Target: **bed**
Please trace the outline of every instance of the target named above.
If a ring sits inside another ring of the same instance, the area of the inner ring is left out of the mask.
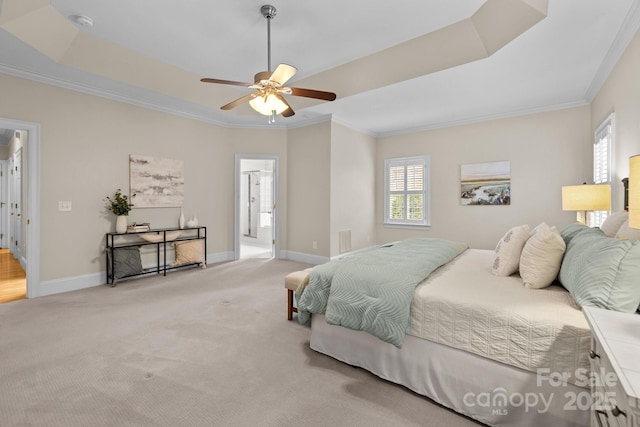
[[[499,276],[494,273],[496,253],[490,250],[466,249],[434,270],[414,288],[410,303],[408,325],[401,344],[397,345],[358,328],[347,328],[328,321],[322,309],[311,316],[311,348],[349,364],[366,369],[380,377],[406,387],[460,413],[489,425],[552,426],[584,426],[589,424],[590,390],[589,354],[591,335],[580,305],[593,305],[633,312],[640,302],[640,291],[627,281],[640,277],[636,265],[640,257],[640,245],[633,241],[616,239],[599,231],[575,224],[559,232],[563,248],[558,265],[551,284],[538,289],[533,286],[523,286],[529,279],[517,273]],[[625,268],[624,274],[613,274],[613,280],[596,286],[606,288],[607,296],[585,292],[583,284],[593,276],[601,277],[604,264],[608,268]],[[304,289],[297,293],[299,311],[305,312]],[[611,256],[612,241],[619,246]],[[312,269],[308,287],[315,282]],[[584,267],[584,259],[595,260]],[[561,286],[556,277],[564,280]]]

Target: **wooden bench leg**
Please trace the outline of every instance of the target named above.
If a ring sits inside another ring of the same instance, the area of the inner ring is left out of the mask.
[[[292,320],[293,304],[293,291],[288,289],[287,292],[288,297],[287,316],[288,320]]]
[[[298,311],[296,307],[293,307],[293,291],[288,289],[287,292],[288,299],[287,304],[287,318],[288,320],[292,320],[292,314],[293,312],[297,313]]]

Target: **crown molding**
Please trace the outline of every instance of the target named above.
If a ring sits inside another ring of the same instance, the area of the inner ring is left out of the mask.
[[[600,65],[585,95],[585,99],[590,102],[594,99],[602,87],[629,44],[637,32],[640,27],[640,0],[634,0],[630,9],[617,35]]]
[[[526,109],[509,112],[475,116],[453,121],[439,123],[432,125],[412,127],[397,131],[383,132],[377,134],[376,138],[383,138],[415,133],[432,130],[453,127],[497,120],[542,113],[552,111],[579,107],[589,105],[589,101],[584,100],[579,101],[549,106]]]
[[[259,125],[255,124],[221,122],[204,115],[184,111],[145,101],[97,88],[47,76],[0,63],[0,72],[17,77],[57,87],[150,109],[227,128],[240,129],[285,130],[304,127],[324,122],[331,121],[374,138],[382,138],[414,133],[487,121],[514,117],[581,106],[588,104],[587,100],[545,107],[488,115],[470,117],[462,119],[430,125],[418,126],[387,132],[374,132],[355,125],[340,117],[331,114],[321,115],[297,121],[288,125],[270,124]],[[634,16],[640,17],[640,8],[636,7]],[[633,5],[637,5],[640,0],[636,0]]]
[[[214,119],[206,115],[185,111],[181,109],[172,108],[156,103],[145,101],[110,91],[61,79],[55,78],[38,73],[0,63],[0,73],[1,73],[77,92],[137,106],[177,116],[195,120],[227,128],[242,129],[284,130],[303,127],[331,120],[332,118],[331,114],[325,114],[297,121],[288,125],[279,123],[273,124],[264,123],[264,125],[253,123],[241,123],[225,122]]]
[[[121,102],[177,116],[196,120],[224,127],[244,127],[241,125],[231,125],[228,123],[217,120],[205,115],[168,107],[160,104],[142,100],[106,90],[61,79],[55,78],[19,68],[0,63],[0,73],[41,83],[85,94],[96,96],[114,101]],[[244,126],[254,128],[257,126]]]

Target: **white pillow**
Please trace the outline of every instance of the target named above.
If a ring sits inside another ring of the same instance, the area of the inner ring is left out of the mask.
[[[615,237],[619,239],[632,240],[640,240],[640,229],[629,228],[629,222],[627,219],[620,227],[615,235]]]
[[[624,222],[628,220],[628,211],[621,211],[612,214],[607,217],[600,227],[604,234],[609,237],[614,237]]]
[[[499,276],[508,276],[516,272],[519,266],[521,254],[524,246],[529,237],[530,226],[524,225],[514,227],[507,231],[498,243],[495,249],[495,256],[492,268],[492,274]]]
[[[521,257],[519,267],[520,273],[526,288],[540,289],[548,286],[557,278],[566,247],[565,242],[555,227],[549,227],[544,221],[534,229],[531,236],[524,246]]]

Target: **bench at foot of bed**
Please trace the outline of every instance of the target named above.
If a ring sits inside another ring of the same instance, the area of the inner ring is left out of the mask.
[[[297,308],[293,306],[294,293],[302,282],[306,280],[309,274],[311,268],[307,268],[307,269],[290,273],[285,278],[285,287],[287,290],[287,316],[288,320],[292,320],[292,314],[293,312],[297,313]]]

